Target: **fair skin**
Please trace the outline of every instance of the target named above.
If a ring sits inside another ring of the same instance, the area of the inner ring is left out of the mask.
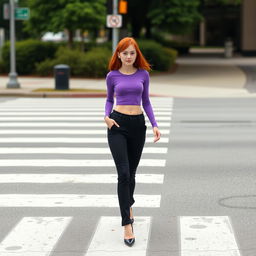
[[[136,59],[137,55],[135,47],[131,45],[128,47],[123,51],[119,53],[118,54],[118,58],[122,61],[122,65],[119,70],[121,73],[129,75],[135,73],[138,69],[133,65]],[[143,113],[140,105],[116,105],[114,109],[115,110],[122,113],[131,115],[135,115]],[[132,232],[132,229],[130,224],[124,226],[124,238],[127,239],[134,238],[134,236]],[[120,127],[118,123],[113,119],[112,119],[107,116],[106,115],[105,120],[105,121],[109,129],[114,125],[118,127]],[[154,142],[157,142],[160,138],[161,134],[158,128],[159,127],[153,127],[154,138]],[[131,209],[130,212],[130,218],[133,218],[132,211]]]

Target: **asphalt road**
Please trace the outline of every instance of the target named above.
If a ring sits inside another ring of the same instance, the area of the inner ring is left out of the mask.
[[[153,143],[152,130],[147,119],[147,140],[136,176],[135,201],[133,211],[135,218],[134,229],[136,240],[135,244],[131,249],[124,245],[120,214],[116,198],[116,173],[106,140],[106,127],[103,120],[104,106],[104,99],[28,98],[0,98],[0,256],[16,255],[87,256],[105,255],[190,256],[249,256],[256,255],[255,239],[256,188],[255,183],[256,102],[252,99],[172,98],[152,98],[151,100],[162,136],[159,142]]]

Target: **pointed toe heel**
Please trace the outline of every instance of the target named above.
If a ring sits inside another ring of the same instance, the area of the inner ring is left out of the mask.
[[[135,238],[130,238],[132,239],[124,239],[124,242],[127,246],[131,246],[129,247],[133,246],[134,242],[135,244]]]
[[[124,237],[124,242],[126,245],[131,247],[135,242],[135,236],[134,238],[126,239]],[[133,234],[133,225],[131,222],[132,232]]]

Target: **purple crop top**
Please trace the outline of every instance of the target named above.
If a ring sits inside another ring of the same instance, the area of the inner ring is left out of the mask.
[[[152,127],[158,127],[157,123],[155,119],[153,111],[149,97],[149,74],[147,70],[141,69],[137,69],[136,73],[130,74],[123,74],[117,70],[113,70],[108,73],[106,77],[107,91],[107,97],[105,107],[105,116],[109,116],[112,110],[114,102],[114,92],[116,96],[116,105],[141,105],[141,99],[142,101],[142,105],[151,123]]]

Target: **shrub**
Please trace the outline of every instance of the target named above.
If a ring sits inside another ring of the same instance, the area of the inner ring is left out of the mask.
[[[149,62],[151,65],[153,70],[164,71],[166,71],[170,69],[172,65],[175,61],[177,54],[178,53],[174,50],[170,50],[170,51],[161,46],[161,44],[151,40],[138,40],[138,43],[142,52],[145,57]]]
[[[48,58],[53,58],[54,55],[58,46],[58,45],[52,42],[43,42],[36,40],[28,39],[30,40],[20,41],[16,43],[16,62],[17,72],[20,74],[30,74],[35,72],[37,62],[40,62]],[[6,42],[4,46],[3,45],[2,56],[4,64],[4,66],[8,71],[10,64],[10,42]]]
[[[92,49],[86,53],[82,52],[79,50],[74,50],[64,47],[60,47],[56,53],[56,57],[52,60],[48,59],[36,65],[37,69],[37,74],[44,76],[53,74],[53,69],[55,65],[60,64],[65,64],[70,66],[71,76],[101,77],[105,76],[107,72],[107,66],[109,59],[111,56],[111,51],[105,48],[96,47]]]
[[[100,77],[105,76],[108,71],[108,63],[112,53],[109,49],[105,48],[101,48],[97,47],[98,48],[93,48],[88,52],[85,55],[85,57],[82,63],[81,69],[80,71],[81,75],[83,72],[86,76],[91,77]]]

